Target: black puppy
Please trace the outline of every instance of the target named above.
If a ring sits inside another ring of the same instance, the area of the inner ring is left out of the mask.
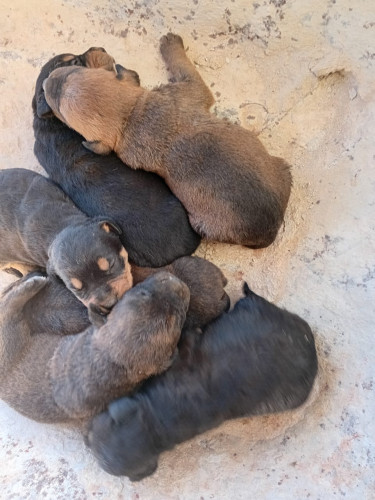
[[[302,404],[310,393],[317,371],[317,359],[313,335],[308,324],[298,316],[279,308],[253,293],[245,283],[244,289],[246,296],[238,302],[232,312],[224,314],[208,326],[203,335],[186,335],[181,342],[178,359],[167,372],[151,380],[134,396],[120,399],[110,404],[107,411],[96,416],[92,421],[86,440],[103,469],[114,475],[127,475],[132,481],[140,480],[156,471],[159,454],[192,437],[215,427],[228,419],[290,410]]]
[[[106,315],[119,299],[132,285],[132,277],[127,253],[119,238],[120,230],[116,224],[104,218],[89,218],[79,210],[63,191],[52,182],[39,174],[26,169],[6,169],[0,171],[0,269],[12,270],[21,275],[35,269],[47,268],[48,273],[59,276],[65,284],[86,306],[93,321],[102,324],[102,315]]]
[[[81,210],[89,216],[104,215],[110,217],[118,223],[122,230],[121,240],[129,255],[130,261],[140,266],[160,267],[168,264],[179,257],[193,253],[201,239],[191,228],[185,210],[160,177],[154,174],[130,169],[114,154],[104,157],[100,157],[84,148],[81,136],[54,117],[45,99],[42,83],[56,67],[76,65],[80,66],[113,68],[113,60],[103,49],[93,48],[79,56],[68,54],[58,55],[45,64],[37,80],[33,101],[35,145],[34,151],[37,158],[52,180],[59,184]],[[127,71],[128,77],[136,80],[138,75],[131,71]]]

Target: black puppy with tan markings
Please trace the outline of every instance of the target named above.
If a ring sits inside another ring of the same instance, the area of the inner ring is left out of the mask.
[[[31,312],[40,305],[40,297],[46,299],[46,306],[56,297],[65,306],[56,310],[56,314],[62,314],[62,320],[70,313],[69,296],[60,293],[57,284],[52,285],[46,277],[38,275],[28,276],[17,282],[4,292],[0,300],[0,397],[12,407],[27,417],[43,422],[66,422],[78,419],[85,419],[103,410],[110,401],[133,390],[144,380],[167,369],[175,352],[189,303],[189,288],[171,273],[161,272],[128,291],[114,307],[108,316],[107,323],[99,328],[90,326],[81,333],[76,333],[74,325],[47,320],[42,328]],[[76,307],[72,314],[82,314]],[[49,290],[43,291],[49,282]]]
[[[151,91],[141,88],[135,78],[129,77],[129,72],[117,66],[118,73],[98,69],[76,68],[61,68],[54,70],[44,83],[45,97],[56,116],[85,137],[84,146],[99,154],[108,154],[113,150],[130,167],[154,172],[163,177],[172,191],[180,200],[188,212],[190,223],[197,232],[208,239],[245,245],[255,248],[265,247],[273,242],[282,223],[291,188],[291,176],[289,167],[285,161],[269,154],[254,133],[237,125],[220,120],[207,112],[214,101],[212,94],[186,55],[181,37],[170,33],[161,39],[160,50],[175,83],[161,86]]]
[[[0,269],[6,269],[18,275],[23,275],[30,270],[47,268],[48,273],[57,275],[65,284],[85,305],[93,322],[102,323],[103,318],[132,285],[132,277],[127,253],[119,238],[120,229],[114,222],[102,217],[90,218],[83,214],[73,203],[53,182],[38,174],[25,169],[8,169],[0,171]]]
[[[160,267],[168,264],[180,257],[193,253],[201,239],[191,228],[185,209],[160,177],[152,173],[134,170],[124,165],[115,154],[100,157],[83,147],[82,142],[83,138],[55,117],[45,99],[42,83],[55,68],[82,66],[91,68],[102,67],[107,70],[113,69],[113,59],[101,48],[92,48],[80,55],[62,54],[54,57],[44,65],[37,79],[33,101],[34,120],[33,125],[35,138],[34,153],[50,178],[64,190],[80,210],[91,217],[104,215],[116,221],[122,231],[120,239],[128,253],[130,262],[140,266]],[[138,75],[129,70],[127,75],[139,83]]]
[[[93,418],[86,440],[103,469],[114,475],[126,475],[133,481],[140,480],[156,471],[159,454],[178,444],[219,425],[226,420],[236,418],[290,410],[304,403],[310,394],[317,372],[318,366],[314,338],[309,325],[299,316],[279,308],[251,291],[245,283],[244,289],[245,295],[228,314],[224,314],[208,326],[202,335],[186,334],[180,344],[178,357],[168,371],[150,380],[134,396],[122,398],[110,404],[107,411]]]

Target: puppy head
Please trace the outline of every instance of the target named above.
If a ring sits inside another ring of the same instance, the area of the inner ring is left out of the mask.
[[[100,154],[107,154],[115,148],[117,142],[122,135],[126,114],[131,112],[136,100],[143,91],[136,85],[130,83],[128,78],[123,77],[123,72],[118,74],[101,69],[75,68],[68,67],[55,69],[43,84],[46,100],[56,116],[70,127],[86,138],[85,147]]]
[[[191,293],[190,305],[186,322],[184,326],[188,328],[202,328],[219,316],[225,311],[228,311],[230,306],[230,300],[224,288],[228,282],[221,270],[212,263],[204,259],[197,257],[183,257],[175,261],[172,266],[177,276],[185,282],[189,286]]]
[[[58,55],[49,60],[42,68],[36,83],[35,92],[32,105],[34,112],[40,118],[50,118],[54,116],[52,111],[45,98],[43,87],[43,83],[56,68],[77,66],[93,68],[102,68],[112,71],[114,70],[114,59],[102,48],[93,47],[81,55],[76,55],[67,53]]]
[[[92,219],[82,224],[69,226],[59,233],[52,243],[49,249],[49,260],[47,266],[47,271],[60,277],[65,284],[88,308],[90,318],[94,324],[103,324],[105,317],[121,297],[132,285],[132,276],[127,253],[120,240],[121,229],[112,221],[100,219]]]
[[[109,404],[108,410],[96,416],[92,421],[87,435],[85,439],[86,443],[91,449],[99,464],[107,473],[118,476],[125,475],[132,481],[138,481],[152,474],[157,468],[159,453],[155,445],[155,440],[150,430],[146,427],[145,423],[151,415],[144,415],[137,399],[129,398],[122,398]]]
[[[102,334],[97,345],[102,341],[105,345],[107,350],[114,346],[114,352],[111,352],[111,359],[120,365],[126,361],[127,371],[135,374],[139,381],[163,371],[168,368],[180,337],[189,304],[190,294],[189,289],[186,284],[170,273],[164,272],[159,272],[129,290],[116,305],[108,316],[106,324],[102,327]],[[125,340],[118,346],[118,331],[123,331]]]

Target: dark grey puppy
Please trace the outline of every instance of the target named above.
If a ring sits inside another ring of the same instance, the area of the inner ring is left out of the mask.
[[[115,223],[105,218],[89,218],[79,210],[60,188],[43,176],[25,169],[8,169],[0,171],[0,269],[8,269],[22,275],[33,269],[47,268],[49,274],[55,274],[61,278],[65,284],[88,308],[93,321],[99,321],[132,285],[132,279],[127,253],[118,237],[121,231]]]
[[[113,59],[102,48],[93,48],[81,55],[65,54],[56,56],[44,65],[37,80],[33,102],[34,119],[33,124],[35,139],[34,153],[52,180],[60,186],[83,212],[92,217],[103,215],[110,217],[122,228],[120,238],[129,255],[129,260],[139,266],[159,267],[168,264],[178,258],[193,253],[200,241],[200,237],[191,229],[185,209],[158,175],[141,171],[135,171],[125,166],[115,154],[104,157],[100,157],[84,148],[82,144],[83,137],[68,127],[54,116],[45,99],[42,83],[55,68],[67,66],[102,67],[110,70],[113,66]],[[126,69],[128,77],[139,83],[138,74]]]
[[[99,328],[91,326],[79,334],[62,336],[55,333],[65,333],[67,329],[57,332],[52,321],[53,331],[48,332],[46,328],[50,323],[41,328],[30,313],[36,307],[39,294],[46,296],[44,289],[49,281],[43,276],[33,276],[17,282],[4,293],[0,300],[0,397],[12,407],[27,417],[44,422],[62,422],[90,417],[102,410],[114,398],[129,392],[150,376],[161,372],[169,366],[178,342],[189,302],[189,291],[187,286],[169,273],[163,272],[149,278],[126,293],[109,314],[106,324]],[[63,318],[68,318],[72,311],[68,309],[59,311]]]
[[[167,372],[149,381],[132,397],[126,397],[110,403],[107,411],[96,416],[92,421],[86,440],[103,469],[114,475],[127,475],[132,481],[140,480],[156,471],[159,454],[192,437],[215,427],[228,419],[290,410],[302,404],[310,393],[317,371],[317,359],[313,335],[308,324],[298,316],[279,308],[253,293],[245,283],[244,289],[246,296],[237,303],[232,311],[223,315],[208,326],[203,335],[185,335],[179,347],[179,356]]]

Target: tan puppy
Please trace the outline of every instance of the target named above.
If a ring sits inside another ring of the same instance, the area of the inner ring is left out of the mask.
[[[113,149],[123,161],[133,168],[155,172],[163,178],[188,211],[191,224],[196,231],[209,239],[246,245],[254,248],[267,246],[273,242],[283,219],[291,188],[291,174],[284,160],[269,155],[255,134],[237,125],[220,120],[207,112],[214,101],[213,96],[186,55],[181,37],[170,33],[161,39],[161,53],[175,82],[149,91],[140,87],[137,80],[117,64],[118,74],[101,69],[73,68],[57,68],[44,83],[45,97],[56,116],[85,137],[84,146],[99,154],[107,154]]]
[[[80,305],[58,289],[64,287],[39,274],[24,278],[7,289],[0,299],[0,397],[12,407],[27,417],[44,422],[62,422],[92,416],[102,410],[113,399],[130,392],[149,376],[160,373],[169,367],[179,339],[189,302],[189,288],[170,273],[162,272],[144,281],[127,292],[108,315],[107,323],[99,328],[90,326],[79,334],[69,322],[69,315],[79,316],[80,321],[87,324],[87,317],[80,309]],[[47,321],[41,330],[39,316],[34,314],[35,309],[39,308],[44,297],[47,306],[55,299],[60,301],[53,318],[40,311]],[[73,310],[68,310],[71,303]]]

